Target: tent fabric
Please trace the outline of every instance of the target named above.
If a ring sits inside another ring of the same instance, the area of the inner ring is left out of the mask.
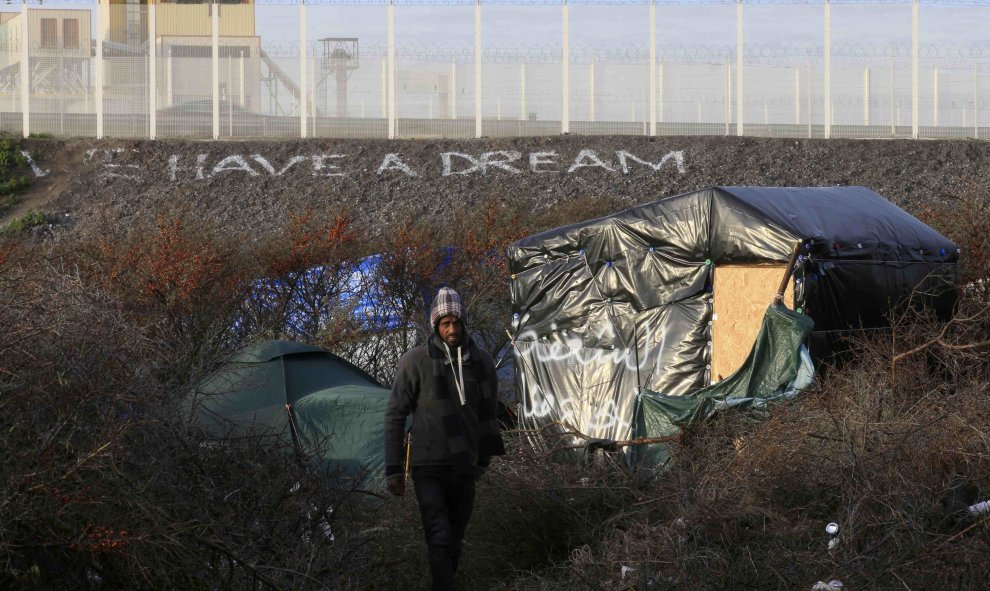
[[[776,303],[768,308],[753,347],[742,367],[724,380],[683,396],[669,396],[648,390],[642,391],[637,399],[634,433],[637,438],[656,438],[672,436],[697,426],[717,411],[726,408],[762,408],[767,402],[791,395],[797,387],[804,387],[810,383],[810,376],[798,382],[804,364],[800,353],[803,343],[814,327],[814,322],[808,317]],[[629,447],[630,460],[639,465],[663,466],[668,456],[667,444],[649,444]]]
[[[268,361],[296,353],[319,353],[324,351],[316,346],[298,342],[278,340],[276,341],[266,341],[240,350],[232,356],[231,361],[237,363],[255,363]]]
[[[632,436],[637,394],[643,389],[680,397],[710,385],[713,281],[720,265],[785,264],[797,243],[801,249],[794,272],[795,305],[815,321],[815,329],[808,341],[830,343],[840,331],[885,326],[891,305],[913,294],[944,317],[952,311],[958,249],[953,243],[874,192],[863,187],[787,188],[745,187],[712,187],[651,202],[605,217],[546,231],[513,243],[508,249],[516,377],[523,425],[540,427],[556,421],[566,422],[594,439],[622,440]]]
[[[384,469],[384,446],[382,422],[389,391],[363,371],[337,356],[310,345],[286,341],[268,341],[244,349],[200,386],[195,417],[196,423],[218,436],[247,433],[275,436],[292,442],[296,449],[307,455],[318,459],[330,470],[349,476],[368,475],[365,484],[379,481]]]

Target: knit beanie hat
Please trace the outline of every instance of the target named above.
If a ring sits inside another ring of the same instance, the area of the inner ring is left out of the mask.
[[[459,295],[456,291],[447,287],[441,287],[432,303],[430,313],[430,319],[431,325],[435,330],[440,319],[446,316],[451,315],[456,316],[466,323],[466,314]]]

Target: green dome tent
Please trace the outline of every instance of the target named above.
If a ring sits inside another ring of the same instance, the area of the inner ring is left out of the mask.
[[[208,431],[220,436],[250,432],[289,438],[298,451],[321,460],[328,469],[350,476],[369,474],[365,484],[380,482],[384,468],[383,415],[390,391],[365,372],[337,356],[311,345],[287,341],[267,341],[242,350],[200,386],[193,420]]]

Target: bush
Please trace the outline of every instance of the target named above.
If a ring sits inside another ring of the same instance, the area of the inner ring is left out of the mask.
[[[339,296],[353,269],[353,258],[376,249],[346,217],[325,221],[305,212],[256,240],[231,235],[179,210],[123,227],[106,225],[89,240],[62,234],[42,238],[19,234],[0,239],[0,360],[0,410],[6,435],[3,494],[0,498],[0,561],[4,566],[0,586],[21,588],[192,589],[363,588],[368,580],[389,581],[390,568],[374,535],[389,507],[303,459],[277,441],[261,438],[210,440],[189,425],[188,399],[195,385],[232,351],[255,340],[280,337],[288,319],[285,305],[250,307],[259,280],[270,282],[318,264],[332,270],[312,293],[339,290],[303,338],[338,350],[378,334],[353,322],[353,311]],[[505,249],[503,244],[487,243],[472,250]],[[301,292],[280,294],[282,305]],[[436,242],[420,252],[438,253]],[[410,305],[408,319],[423,309]]]
[[[214,589],[347,588],[350,570],[370,561],[346,515],[364,503],[351,485],[285,449],[280,441],[261,438],[209,440],[188,425],[189,386],[232,346],[224,334],[224,306],[237,299],[239,285],[219,243],[185,232],[180,222],[159,220],[144,240],[126,236],[119,242],[90,245],[5,242],[0,249],[0,327],[0,418],[4,432],[3,490],[0,494],[0,586],[10,588],[69,589]]]
[[[17,203],[16,193],[29,185],[27,174],[28,162],[21,152],[20,142],[11,138],[0,136],[0,215]]]
[[[920,219],[942,233],[960,246],[962,253],[959,269],[959,280],[962,285],[981,280],[990,281],[990,194],[982,187],[967,186],[958,194],[940,195],[941,199],[925,205],[917,214]]]
[[[464,210],[455,229],[411,222],[376,240],[349,218],[302,212],[264,235],[237,236],[178,210],[93,233],[94,239],[21,233],[0,237],[0,424],[4,430],[0,525],[0,587],[32,589],[383,589],[424,587],[427,575],[423,537],[413,495],[383,502],[299,457],[278,440],[260,437],[209,439],[189,425],[189,395],[199,381],[240,346],[262,339],[290,337],[325,345],[388,382],[399,355],[427,334],[425,301],[441,281],[460,291],[468,303],[471,329],[489,350],[501,351],[509,312],[504,248],[513,238],[601,213],[617,204],[590,203],[528,217],[510,208]],[[861,340],[852,359],[797,401],[777,405],[763,423],[728,412],[684,440],[663,475],[647,483],[612,456],[597,456],[588,466],[550,451],[558,441],[520,430],[507,434],[510,454],[496,461],[480,484],[474,517],[468,529],[461,576],[465,589],[809,588],[817,580],[841,579],[851,588],[935,588],[950,579],[957,589],[983,588],[988,520],[947,512],[943,507],[990,496],[986,396],[990,299],[977,282],[988,269],[979,194],[969,206],[928,212],[935,227],[964,245],[961,276],[969,282],[953,321],[943,325],[909,309],[896,318],[890,336]],[[349,290],[371,295],[398,318],[400,330],[383,314],[359,317]],[[353,281],[356,260],[379,253],[379,269],[358,286]],[[832,520],[842,526],[838,545],[830,551],[823,527]],[[291,305],[300,295],[310,307],[306,322],[295,321]],[[325,270],[311,282],[299,273],[316,265]]]
[[[24,232],[36,227],[42,226],[48,223],[48,216],[42,212],[36,211],[31,211],[16,219],[8,223],[4,228],[0,229],[0,237]]]

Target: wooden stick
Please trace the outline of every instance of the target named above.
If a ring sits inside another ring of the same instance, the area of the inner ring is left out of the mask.
[[[406,447],[405,470],[405,481],[409,479],[410,464],[411,446],[411,432],[406,434]]]
[[[798,241],[794,246],[786,269],[776,293],[771,303],[774,304],[783,304],[786,289],[789,282],[798,258],[800,249],[803,241]]]
[[[630,440],[624,440],[609,442],[609,446],[620,447],[627,447],[650,444],[680,442],[683,436],[679,434],[677,435],[649,438],[638,438]],[[576,444],[574,445],[564,445],[555,447],[547,452],[548,456],[560,451],[581,449],[585,448],[587,444]]]

